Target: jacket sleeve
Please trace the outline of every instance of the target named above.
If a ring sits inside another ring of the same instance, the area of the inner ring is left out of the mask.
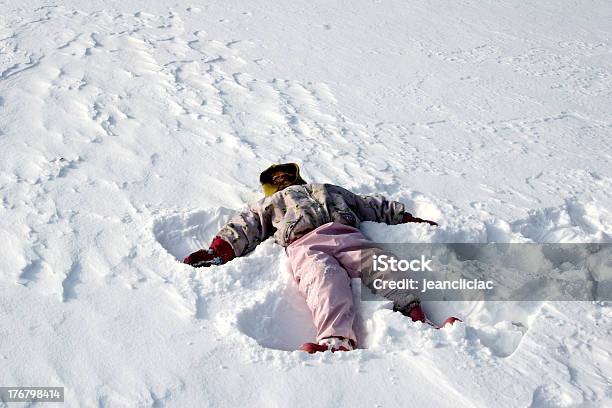
[[[359,195],[341,187],[328,184],[326,186],[329,196],[328,209],[330,204],[334,207],[332,211],[343,211],[343,205],[347,205],[354,214],[358,217],[360,221],[366,221],[383,222],[390,225],[403,223],[404,213],[404,204],[397,201],[390,201],[381,195]]]
[[[403,222],[403,217],[405,209],[404,204],[400,202],[387,200],[383,195],[374,195],[370,196],[366,195],[355,195],[356,203],[355,211],[362,221],[372,221],[384,223],[391,225],[400,224]]]
[[[274,231],[271,222],[271,213],[268,208],[264,208],[264,199],[255,204],[231,218],[227,224],[221,228],[217,235],[230,244],[236,256],[242,256],[253,250],[257,245],[272,235]]]

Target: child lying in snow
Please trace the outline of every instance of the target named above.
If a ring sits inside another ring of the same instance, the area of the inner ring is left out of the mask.
[[[317,343],[306,343],[299,349],[311,353],[318,351],[352,351],[356,345],[356,337],[352,327],[355,314],[350,286],[351,278],[361,278],[368,287],[372,288],[372,282],[378,278],[385,279],[385,273],[365,267],[373,255],[385,253],[363,235],[358,228],[361,221],[383,222],[391,225],[412,222],[427,223],[436,227],[435,222],[414,217],[404,210],[404,205],[399,202],[389,201],[382,196],[360,196],[340,187],[329,184],[308,184],[300,177],[298,164],[288,163],[270,167],[261,173],[260,180],[266,197],[262,199],[231,219],[218,233],[208,250],[202,249],[186,257],[184,262],[195,267],[219,265],[250,252],[261,242],[274,234],[277,243],[286,248],[294,278],[311,311],[317,332]],[[407,290],[387,289],[376,291],[394,302],[394,309],[416,321],[426,321],[417,296]]]

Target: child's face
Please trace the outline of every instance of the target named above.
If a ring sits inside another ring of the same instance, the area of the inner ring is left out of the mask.
[[[295,175],[290,174],[281,170],[277,170],[272,175],[272,180],[275,186],[278,187],[278,191],[279,191],[291,185],[295,182]]]

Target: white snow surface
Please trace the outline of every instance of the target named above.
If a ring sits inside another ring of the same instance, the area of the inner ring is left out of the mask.
[[[179,261],[192,251],[207,246],[217,229],[236,211],[261,197],[258,173],[273,162],[300,162],[305,180],[334,183],[361,194],[380,193],[405,203],[415,215],[436,220],[441,226],[364,224],[362,229],[371,239],[400,242],[612,242],[612,3],[605,1],[416,1],[412,0],[259,2],[252,0],[214,2],[56,1],[0,1],[0,386],[65,386],[65,406],[356,407],[434,406],[439,407],[612,407],[612,305],[608,302],[425,302],[424,309],[437,324],[452,313],[465,321],[439,331],[393,313],[383,301],[358,304],[360,350],[310,355],[293,350],[314,337],[314,329],[304,301],[287,272],[285,251],[269,239],[247,256],[218,267],[195,269]]]

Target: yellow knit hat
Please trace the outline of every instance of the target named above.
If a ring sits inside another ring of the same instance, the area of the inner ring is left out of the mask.
[[[294,175],[295,177],[291,185],[296,185],[307,184],[301,177],[299,167],[296,163],[286,163],[282,164],[274,164],[269,167],[260,174],[260,182],[262,186],[265,196],[270,196],[278,191],[278,187],[273,183],[272,179],[272,175],[277,171],[283,171],[290,175]]]

